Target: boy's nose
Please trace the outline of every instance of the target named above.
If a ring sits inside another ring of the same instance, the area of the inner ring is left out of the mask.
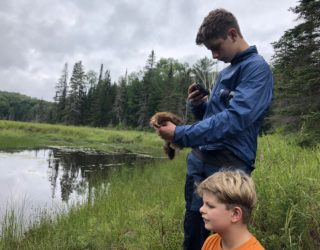
[[[199,211],[202,215],[204,212],[204,206],[202,205],[199,210]]]
[[[213,51],[212,54],[213,59],[217,59],[219,55],[218,53]]]

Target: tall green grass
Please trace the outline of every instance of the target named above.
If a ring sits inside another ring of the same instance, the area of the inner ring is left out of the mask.
[[[264,245],[269,249],[320,249],[320,174],[319,170],[320,162],[320,148],[310,149],[305,149],[297,146],[289,140],[289,141],[275,135],[265,137],[260,140],[260,145],[257,160],[257,169],[254,173],[254,179],[256,184],[258,196],[258,206],[255,213],[253,226],[256,233]]]
[[[95,202],[74,207],[68,214],[58,214],[55,219],[42,217],[29,231],[24,234],[14,233],[15,218],[11,216],[7,223],[2,222],[2,226],[10,225],[9,231],[4,228],[0,241],[0,248],[5,249],[182,249],[183,230],[185,161],[188,150],[184,149],[174,161],[158,160],[140,168],[116,170],[112,173],[111,181],[95,191]],[[257,158],[256,169],[253,174],[258,196],[258,204],[253,216],[251,227],[252,231],[267,249],[320,249],[320,174],[319,170],[320,156],[320,148],[310,149],[302,149],[289,140],[276,135],[270,135],[260,138]],[[155,134],[150,134],[150,144],[155,143],[159,150],[161,143]]]

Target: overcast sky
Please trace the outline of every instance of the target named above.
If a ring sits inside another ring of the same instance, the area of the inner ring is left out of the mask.
[[[190,0],[43,0],[0,0],[0,90],[21,93],[29,96],[52,101],[56,83],[61,74],[64,64],[68,63],[70,73],[75,62],[82,60],[85,71],[92,70],[99,72],[101,62],[105,68],[110,70],[112,81],[117,81],[120,76],[125,74],[126,68],[129,72],[137,72],[143,68],[150,52],[154,50],[157,59],[171,57],[192,64],[203,56],[212,56],[205,48],[195,45],[195,36],[202,21],[211,9],[222,7],[234,13],[237,18],[244,36],[250,45],[257,45],[259,52],[268,62],[273,54],[272,43],[278,40],[287,29],[294,28],[296,16],[288,9],[297,5],[297,1],[292,0]],[[222,62],[219,67],[225,67]]]

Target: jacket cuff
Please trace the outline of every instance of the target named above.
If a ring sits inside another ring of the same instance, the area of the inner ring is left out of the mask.
[[[180,146],[185,147],[189,146],[187,144],[187,142],[184,137],[185,133],[185,130],[189,127],[191,126],[189,125],[182,125],[180,126],[176,126],[175,132],[174,135],[174,143],[179,145]]]

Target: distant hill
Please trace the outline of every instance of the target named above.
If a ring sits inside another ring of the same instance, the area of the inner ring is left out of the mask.
[[[53,107],[53,103],[47,101],[41,100],[17,93],[12,92],[0,91],[0,119],[6,120],[25,121],[50,122]]]

